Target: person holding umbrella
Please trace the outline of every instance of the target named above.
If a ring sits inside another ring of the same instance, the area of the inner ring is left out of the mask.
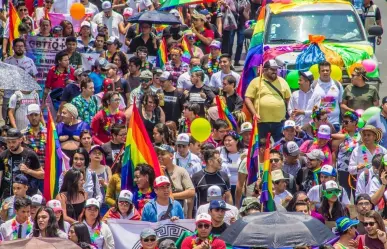
[[[141,22],[143,23],[139,23],[140,27],[141,34],[133,39],[130,44],[129,47],[129,53],[135,53],[138,46],[145,46],[148,50],[150,56],[156,56],[158,51],[159,43],[154,33],[152,33],[152,23],[146,22]]]
[[[212,226],[211,216],[205,213],[201,213],[196,218],[196,232],[191,236],[185,238],[181,245],[181,249],[191,249],[195,248],[206,249],[225,249],[226,245],[224,241],[216,237],[211,234]]]

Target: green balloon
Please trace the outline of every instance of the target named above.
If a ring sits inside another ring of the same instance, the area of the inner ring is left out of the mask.
[[[293,70],[289,72],[286,77],[286,80],[288,84],[291,89],[297,89],[299,88],[299,84],[298,79],[299,81],[299,75],[297,70]]]
[[[381,110],[380,107],[377,107],[373,106],[375,107],[371,107],[365,110],[361,117],[366,123],[371,117],[372,117],[377,114],[379,114]]]
[[[361,118],[359,118],[358,123],[357,125],[359,129],[363,128],[364,127],[366,122]]]

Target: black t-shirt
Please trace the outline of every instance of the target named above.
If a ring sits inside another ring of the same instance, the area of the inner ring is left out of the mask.
[[[148,50],[148,54],[151,56],[156,56],[157,54],[158,49],[156,49],[155,48],[153,44],[153,39],[157,39],[150,36],[150,37],[145,43],[141,35],[139,35],[132,40],[129,46],[129,53],[135,53],[137,48],[140,46],[145,46]],[[158,48],[158,43],[156,40],[157,44],[157,48]]]
[[[228,225],[224,222],[221,226],[217,227],[212,227],[211,233],[216,236],[220,236],[228,227]]]
[[[162,108],[165,114],[165,121],[174,121],[177,125],[183,110],[183,105],[185,101],[185,99],[184,95],[180,93],[175,89],[175,91],[169,92],[163,91],[164,97],[164,106],[162,106]]]
[[[106,166],[107,164],[110,168],[112,166],[114,161],[116,157],[119,153],[124,145],[125,144],[115,144],[110,141],[102,145],[102,149],[104,149],[106,156]]]
[[[167,39],[169,39],[171,36],[174,40],[178,40],[182,38],[183,36],[183,32],[188,29],[188,26],[183,24],[176,27],[169,26],[163,30],[163,37]]]
[[[307,192],[314,186],[319,184],[319,182],[317,183],[315,181],[315,177],[313,172],[308,168],[303,168],[299,170],[296,177],[296,182],[299,187],[300,185],[300,190]],[[317,180],[319,181],[319,179],[320,173],[318,173],[317,176]]]
[[[207,200],[207,191],[210,186],[215,185],[216,185],[223,189],[223,193],[230,190],[230,181],[228,176],[225,172],[221,171],[219,171],[215,173],[211,173],[204,171],[206,170],[202,170],[192,175],[192,180],[194,187],[195,185],[195,190],[197,194],[197,205],[199,206],[208,203]]]
[[[77,84],[71,83],[67,85],[66,86],[64,89],[60,100],[69,103],[73,100],[72,99],[76,97],[81,94],[81,90],[79,86]]]
[[[243,99],[235,92],[234,94],[228,97],[226,97],[226,104],[228,108],[229,111],[232,112],[240,110],[242,110],[243,106]]]
[[[23,163],[32,170],[36,170],[41,167],[39,161],[38,157],[35,152],[29,149],[25,148],[20,154],[14,154],[7,149],[0,154],[0,171],[3,171],[3,179],[1,189],[3,198],[13,195],[12,185],[14,180],[17,175],[23,173],[20,171],[19,164]],[[27,195],[31,196],[37,193],[38,189],[39,180],[30,175],[25,174],[28,180],[29,184]]]

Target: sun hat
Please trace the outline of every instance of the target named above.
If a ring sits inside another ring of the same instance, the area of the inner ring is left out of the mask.
[[[363,137],[363,132],[366,131],[370,131],[374,133],[375,133],[376,137],[376,142],[379,143],[382,139],[383,134],[381,129],[379,128],[374,127],[376,126],[371,125],[368,125],[364,126],[360,132]]]
[[[359,220],[353,220],[347,217],[340,217],[340,218],[336,220],[336,227],[338,232],[342,233],[349,229],[350,228],[359,224]]]

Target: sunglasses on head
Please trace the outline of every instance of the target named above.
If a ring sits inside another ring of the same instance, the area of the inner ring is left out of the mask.
[[[150,238],[146,238],[142,240],[145,242],[155,242],[156,240],[156,238],[152,237]]]
[[[275,159],[270,159],[270,163],[274,163],[273,162],[277,163],[281,160],[277,158],[273,158]]]
[[[363,227],[371,226],[371,227],[375,225],[376,222],[363,222],[361,223],[365,226]]]
[[[210,225],[208,224],[198,224],[197,227],[199,229],[204,229],[202,228],[209,229]]]

